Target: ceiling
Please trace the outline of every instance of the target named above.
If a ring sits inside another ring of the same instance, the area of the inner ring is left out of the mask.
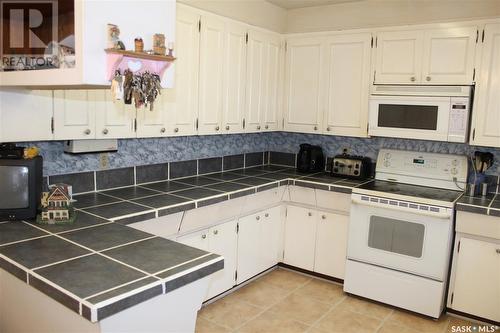
[[[267,0],[267,1],[285,9],[295,9],[299,8],[319,6],[328,5],[351,2],[357,2],[363,0]]]

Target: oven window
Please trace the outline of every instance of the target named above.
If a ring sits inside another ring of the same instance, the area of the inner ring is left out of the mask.
[[[425,226],[421,224],[404,221],[377,216],[371,216],[370,220],[368,246],[373,248],[409,256],[420,258],[422,254],[424,238]]]
[[[409,105],[379,104],[378,111],[378,127],[401,128],[412,129],[433,130],[437,130],[438,106]]]

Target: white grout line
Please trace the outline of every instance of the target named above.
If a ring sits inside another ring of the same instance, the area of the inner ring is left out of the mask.
[[[94,253],[85,253],[85,254],[77,256],[62,260],[39,266],[31,268],[30,270],[32,271],[42,269],[51,266],[56,265],[67,262],[82,258],[94,255]],[[68,239],[63,239],[66,240]]]
[[[50,237],[51,235],[52,234],[48,234],[40,236],[24,239],[16,241],[14,241],[7,243],[0,243],[0,246],[7,246],[20,243],[27,241],[35,240],[43,238]],[[29,223],[22,221],[23,222],[29,224]]]
[[[184,265],[188,264],[197,260],[202,259],[206,257],[215,254],[213,253],[206,253],[206,254],[179,264],[173,266],[166,269],[161,270],[154,273],[152,274],[156,275],[164,273],[168,271]],[[216,258],[218,259],[217,261],[221,260],[221,258]],[[203,264],[205,264],[204,262]]]
[[[137,282],[151,278],[152,277],[141,277],[134,280],[121,284],[106,290],[98,292],[84,298],[82,299],[87,300],[88,300],[94,297],[96,297],[107,293],[126,286],[133,284]],[[161,279],[155,278],[158,281],[155,281],[150,284],[157,282]],[[149,284],[148,284],[144,286],[148,286]]]

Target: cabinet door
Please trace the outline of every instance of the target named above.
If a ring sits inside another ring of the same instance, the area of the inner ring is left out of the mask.
[[[153,104],[153,110],[149,107],[145,108],[144,107],[137,110],[137,125],[136,134],[138,138],[155,137],[165,137],[168,133],[167,129],[169,124],[169,115],[175,112],[175,102],[173,101],[174,95],[169,89],[161,89],[161,92]]]
[[[500,321],[500,244],[496,243],[491,243],[473,239],[461,238],[458,256],[456,266],[455,279],[452,308],[459,311],[496,321]]]
[[[366,137],[368,116],[371,52],[371,33],[339,36],[329,38],[326,43],[326,54],[325,59],[328,76],[327,83],[326,105],[324,115],[323,130],[324,134],[357,136]]]
[[[310,209],[293,206],[287,206],[287,215],[285,225],[284,250],[284,263],[297,267],[313,271],[314,267],[316,234],[317,224],[317,213]]]
[[[23,90],[6,90],[0,91],[0,142],[37,141],[53,140],[52,126],[53,108],[53,102],[52,91],[48,90]]]
[[[344,278],[346,257],[349,216],[324,212],[318,212],[319,216],[317,234],[314,271],[323,274],[342,279]]]
[[[235,284],[235,275],[237,260],[237,245],[236,220],[234,220],[229,222],[210,228],[209,233],[209,244],[208,251],[214,253],[218,254],[224,257],[224,269],[212,275],[206,299],[209,299],[218,295],[233,287]]]
[[[280,37],[276,35],[269,35],[268,39],[266,55],[266,59],[265,82],[267,86],[266,91],[267,96],[265,103],[263,119],[263,131],[275,131],[279,129],[279,124],[280,120],[278,116],[281,114],[280,109],[281,86],[280,85],[280,76],[282,72],[283,57]]]
[[[96,139],[130,138],[136,136],[134,128],[134,123],[136,116],[136,110],[133,104],[125,105],[122,100],[118,101],[113,101],[110,90],[106,89],[107,90],[91,90],[93,96],[94,96],[96,108]]]
[[[485,35],[481,59],[479,75],[477,80],[474,100],[473,117],[473,129],[471,135],[471,140],[473,144],[487,146],[500,147],[500,96],[498,92],[500,91],[500,59],[500,24],[487,24],[484,31]]]
[[[259,213],[240,218],[238,223],[239,227],[238,236],[238,270],[237,283],[239,284],[261,272],[261,268],[259,255],[260,251],[259,249],[261,241],[260,240],[260,235],[261,229],[260,222],[262,218],[261,213]]]
[[[292,131],[310,133],[320,133],[324,105],[324,64],[323,39],[319,38],[303,38],[301,39],[292,39],[287,41],[286,61],[285,98],[284,112],[285,120],[285,131]]]
[[[247,60],[247,64],[246,68],[247,72],[246,103],[245,122],[245,132],[257,132],[261,131],[263,122],[264,112],[266,105],[266,67],[266,53],[267,47],[265,34],[257,31],[249,30],[248,33]]]
[[[198,115],[198,92],[199,70],[199,51],[200,33],[198,27],[200,20],[200,16],[196,13],[182,6],[177,6],[176,19],[176,38],[175,53],[177,58],[174,64],[175,72],[175,86],[172,91],[175,95],[175,105],[172,109],[168,110],[169,120],[168,135],[192,135],[196,133],[196,119]]]
[[[209,251],[209,232],[208,228],[198,232],[188,234],[177,238],[177,242],[206,251]]]
[[[261,239],[260,254],[261,259],[260,262],[262,271],[272,267],[278,263],[280,255],[282,251],[282,244],[280,244],[282,230],[282,226],[280,212],[280,206],[269,209],[263,212],[262,216],[260,241]]]
[[[470,27],[462,27],[442,29],[429,30],[425,32],[424,41],[422,83],[429,84],[446,84],[469,85],[473,82],[474,61],[476,42],[478,35],[478,31],[475,25]]]
[[[223,20],[210,16],[203,16],[201,26],[200,57],[200,74],[199,91],[200,95],[199,102],[198,125],[198,134],[217,134],[222,132],[221,128],[223,87],[225,50],[224,35],[225,25]]]
[[[95,127],[95,103],[89,90],[54,90],[54,139],[59,140],[96,139]]]
[[[384,84],[390,84],[395,83],[406,84],[417,83],[421,81],[421,65],[423,42],[423,31],[394,31],[392,32],[381,32],[377,34],[376,41],[376,64],[375,83]]]
[[[235,23],[226,23],[225,42],[224,76],[223,87],[223,98],[222,133],[238,133],[243,132],[243,121],[245,109],[246,61],[246,27]]]

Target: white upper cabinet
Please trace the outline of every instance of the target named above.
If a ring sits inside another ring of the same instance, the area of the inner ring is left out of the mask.
[[[222,133],[239,133],[243,132],[243,121],[245,109],[245,100],[246,54],[247,50],[246,43],[246,26],[235,23],[229,21],[226,25],[225,38],[224,74],[223,83]]]
[[[470,27],[463,27],[429,30],[426,31],[424,37],[424,49],[422,67],[422,83],[431,84],[462,84],[467,85],[473,83],[474,67],[474,61],[476,41],[478,37],[478,31],[475,25]]]
[[[265,113],[266,101],[266,84],[265,80],[266,76],[265,68],[266,64],[266,36],[262,32],[250,30],[248,34],[247,64],[246,67],[247,72],[246,99],[245,126],[245,132],[259,132],[262,127],[263,118]]]
[[[475,50],[478,31],[476,26],[465,26],[434,29],[403,31],[386,31],[377,33],[376,44],[375,84],[441,84],[468,85],[473,83]]]
[[[96,126],[96,139],[106,139],[127,138],[131,138],[136,136],[134,125],[136,117],[136,110],[134,104],[124,104],[123,101],[114,101],[109,90],[92,90],[91,92],[94,96],[95,104]]]
[[[52,91],[44,90],[12,90],[0,91],[0,142],[51,140],[53,139],[52,123],[53,109],[53,104]]]
[[[484,39],[479,71],[477,81],[473,112],[473,119],[471,135],[471,143],[476,145],[500,147],[500,79],[500,24],[486,24],[484,31]]]
[[[223,20],[212,16],[202,16],[201,27],[200,58],[199,97],[198,130],[198,134],[217,134],[221,133],[221,121],[223,104],[222,99],[223,95],[222,91],[223,85],[224,61],[224,46],[225,24]]]
[[[136,133],[137,137],[166,137],[168,132],[167,129],[169,125],[169,116],[175,112],[175,93],[167,89],[162,89],[160,94],[153,104],[153,108],[147,107],[143,107],[136,110]]]
[[[324,92],[325,69],[324,38],[306,37],[304,38],[295,38],[287,40],[286,61],[285,96],[284,111],[284,116],[285,122],[284,129],[288,131],[312,133],[320,133],[324,104],[323,90]]]
[[[355,136],[362,137],[367,136],[368,103],[370,79],[371,49],[371,33],[344,35],[329,37],[326,42],[325,68],[327,68],[326,95],[323,129],[324,134]]]
[[[107,46],[106,24],[111,23],[118,25],[120,30],[120,38],[128,50],[134,50],[134,38],[140,36],[144,41],[144,49],[152,49],[153,37],[154,33],[163,33],[168,42],[175,40],[175,20],[176,0],[152,1],[125,1],[118,4],[114,1],[95,1],[70,0],[59,1],[57,6],[51,6],[52,14],[42,18],[42,28],[32,30],[32,39],[16,39],[17,47],[23,47],[30,57],[34,56],[43,59],[49,43],[54,42],[74,48],[74,66],[38,69],[0,72],[0,86],[62,86],[107,85],[111,84],[106,76],[107,64],[105,50]],[[161,79],[163,88],[172,87],[174,83],[172,71],[168,70]],[[41,30],[52,31],[51,38],[36,33]],[[34,39],[39,47],[35,49],[30,47]],[[138,18],[139,13],[147,13],[147,16]],[[55,58],[51,57],[46,63],[50,62],[54,63]]]
[[[95,139],[96,137],[95,106],[95,98],[89,90],[55,90],[53,103],[54,107],[54,139],[58,140]]]
[[[264,114],[262,118],[264,131],[275,131],[279,129],[281,124],[280,114],[281,115],[281,95],[283,67],[283,55],[281,43],[281,39],[278,34],[274,35],[269,34],[267,40],[266,64],[265,77],[265,81],[267,86],[266,91],[266,98],[264,110]]]
[[[423,41],[423,31],[392,31],[388,32],[381,32],[377,34],[376,43],[376,55],[375,78],[375,83],[386,84],[396,84],[394,83],[408,84],[420,82],[421,76],[421,68]]]
[[[176,55],[177,59],[174,64],[175,74],[175,87],[167,92],[168,96],[167,99],[170,100],[170,95],[174,95],[175,104],[170,104],[168,110],[168,120],[167,135],[171,136],[190,135],[196,134],[196,119],[198,115],[198,102],[199,58],[200,36],[199,28],[200,16],[196,11],[184,6],[178,5],[176,19]]]

